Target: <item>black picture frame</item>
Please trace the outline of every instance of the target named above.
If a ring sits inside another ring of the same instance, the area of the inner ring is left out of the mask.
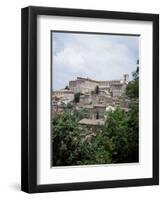
[[[30,6],[30,7],[22,8],[21,15],[21,78],[22,76],[21,84],[21,190],[29,193],[46,192],[63,191],[74,190],[95,189],[106,188],[125,187],[136,186],[159,185],[159,14],[132,13],[124,12],[103,11],[95,10],[69,9],[63,8],[38,7]],[[98,181],[74,183],[51,184],[41,185],[37,185],[37,15],[65,16],[91,18],[116,19],[146,21],[151,21],[153,24],[153,178],[145,178],[125,180],[102,181]]]

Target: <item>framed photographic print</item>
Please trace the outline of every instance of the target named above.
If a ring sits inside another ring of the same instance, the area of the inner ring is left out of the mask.
[[[39,7],[30,6],[22,9],[22,118],[22,150],[21,163],[22,190],[29,193],[59,191],[121,187],[155,185],[159,185],[159,16],[155,14],[133,13],[91,10]]]

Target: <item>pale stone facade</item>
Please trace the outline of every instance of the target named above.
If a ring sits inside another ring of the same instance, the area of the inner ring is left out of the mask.
[[[124,94],[126,87],[128,83],[128,75],[125,74],[123,79],[118,80],[98,81],[87,78],[77,77],[77,79],[72,81],[69,81],[69,85],[68,89],[61,90],[55,91],[52,92],[52,114],[59,113],[61,113],[68,108],[69,109],[84,110],[87,119],[94,120],[105,120],[107,109],[112,108],[120,107],[126,111],[127,111],[128,107],[128,101],[123,94]],[[80,93],[79,102],[76,102],[74,96],[75,98],[76,93]]]
[[[74,97],[74,92],[70,90],[59,90],[57,91],[53,91],[52,94],[52,105],[54,108],[57,104],[61,104],[61,102],[65,104],[67,104],[72,101],[73,101]]]
[[[95,90],[96,86],[98,85],[98,81],[92,80],[87,78],[77,77],[77,80],[69,81],[69,86],[70,90],[71,90],[75,93],[79,93],[77,92],[84,93],[88,93],[94,90]]]
[[[74,92],[75,93],[80,93],[84,94],[89,93],[95,90],[96,87],[98,86],[100,90],[100,92],[104,91],[106,95],[110,95],[114,97],[119,96],[120,96],[124,93],[126,86],[127,85],[129,76],[126,74],[125,74],[123,79],[117,80],[100,81],[94,80],[87,78],[77,77],[77,79],[72,81],[69,81],[69,86],[70,90]]]

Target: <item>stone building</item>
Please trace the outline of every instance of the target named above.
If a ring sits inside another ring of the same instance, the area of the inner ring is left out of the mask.
[[[72,100],[73,102],[74,96],[74,92],[70,90],[60,90],[56,91],[53,91],[52,94],[52,103],[51,101],[52,107],[52,114],[53,116],[55,112],[62,112],[64,110],[64,106],[71,102]]]
[[[87,110],[87,117],[90,119],[104,119],[104,117],[106,113],[106,105],[102,104],[94,104],[89,105],[78,105],[80,108],[81,109]]]
[[[96,86],[98,85],[98,81],[93,80],[88,78],[77,77],[77,79],[75,80],[69,81],[69,85],[70,91],[71,89],[74,93],[78,93],[79,92],[84,94],[85,93],[89,93],[94,90],[95,90]]]
[[[123,79],[117,80],[99,81],[87,78],[77,77],[77,79],[75,80],[69,81],[69,86],[70,90],[74,92],[75,93],[79,93],[79,92],[83,94],[90,93],[93,91],[95,91],[95,88],[98,86],[101,92],[105,92],[106,95],[110,95],[114,97],[116,96],[120,96],[124,93],[127,83],[128,83],[129,75],[125,74]]]
[[[128,78],[129,78],[127,74],[125,74],[123,79],[117,80],[98,81],[87,78],[77,77],[77,79],[72,81],[69,81],[69,85],[68,89],[66,89],[55,91],[52,92],[52,114],[54,113],[65,112],[63,111],[67,109],[67,107],[71,107],[75,109],[83,110],[83,108],[86,112],[88,120],[89,119],[97,120],[100,119],[105,119],[106,109],[109,105],[110,106],[114,108],[119,107],[126,109],[128,108],[129,101],[128,103],[128,101],[123,94],[124,94],[126,87],[128,83]],[[76,93],[80,93],[79,96],[79,102],[74,102],[74,97]]]
[[[52,94],[52,101],[54,101],[54,102],[59,100],[62,101],[66,101],[64,102],[68,101],[68,102],[73,100],[74,98],[74,92],[70,90],[55,90],[57,91],[53,91]]]

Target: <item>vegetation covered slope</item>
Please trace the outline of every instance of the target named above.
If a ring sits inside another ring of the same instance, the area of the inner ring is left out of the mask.
[[[82,128],[78,125],[78,121],[83,118],[85,114],[84,111],[78,111],[71,109],[71,112],[68,110],[61,114],[57,114],[52,120],[52,143],[53,166],[60,166],[92,164],[126,163],[138,162],[139,158],[139,67],[133,74],[133,80],[129,82],[126,88],[126,97],[130,100],[129,109],[128,113],[118,107],[116,110],[107,112],[106,120],[104,126],[96,127],[96,129],[91,129],[92,133],[94,133],[92,137],[84,136],[84,133],[90,128],[86,127]]]

